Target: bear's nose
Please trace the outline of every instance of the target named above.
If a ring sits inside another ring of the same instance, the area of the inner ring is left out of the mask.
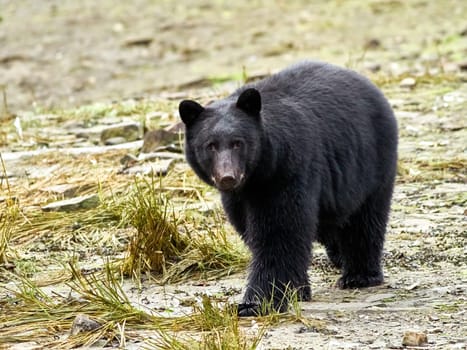
[[[230,175],[225,175],[219,180],[218,185],[221,190],[227,190],[231,189],[235,186],[237,182],[234,176]]]

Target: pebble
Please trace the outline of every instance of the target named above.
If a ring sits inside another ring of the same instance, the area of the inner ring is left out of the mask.
[[[463,61],[463,62],[458,63],[458,66],[460,70],[465,71],[467,70],[467,61]]]
[[[152,36],[133,36],[135,37],[130,37],[126,38],[123,42],[123,46],[127,47],[138,46],[149,46],[155,38]]]
[[[364,67],[366,69],[374,73],[375,73],[381,70],[381,64],[372,62],[365,62]]]
[[[405,88],[412,88],[416,85],[416,81],[415,79],[411,77],[406,77],[408,78],[404,78],[400,83],[399,86]]]
[[[70,330],[71,335],[76,335],[82,332],[87,332],[92,331],[99,328],[101,326],[97,321],[93,320],[86,315],[84,314],[78,314],[74,320],[72,325],[71,332]]]
[[[139,162],[138,158],[132,154],[127,154],[120,159],[120,164],[124,165],[125,167],[126,168],[134,165]]]

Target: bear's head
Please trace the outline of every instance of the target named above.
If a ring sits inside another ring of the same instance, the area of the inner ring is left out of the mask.
[[[179,106],[179,112],[182,120],[186,126],[185,146],[187,161],[202,180],[222,191],[229,192],[239,190],[245,183],[258,163],[261,152],[262,137],[261,116],[261,95],[255,88],[249,88],[240,93],[238,97],[234,95],[228,98],[214,102],[205,107],[194,101],[188,100],[182,101]]]

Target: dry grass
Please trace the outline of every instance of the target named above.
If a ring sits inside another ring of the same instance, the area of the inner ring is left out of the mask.
[[[103,271],[96,273],[86,273],[74,263],[70,263],[71,279],[69,283],[72,292],[64,296],[57,292],[52,296],[45,293],[30,280],[13,275],[9,276],[15,281],[16,288],[8,288],[8,297],[1,301],[2,312],[0,316],[2,331],[0,338],[0,346],[29,341],[34,333],[34,341],[53,349],[68,349],[80,346],[89,346],[98,341],[112,345],[132,340],[141,340],[143,331],[152,331],[157,338],[148,344],[169,349],[174,343],[187,349],[199,340],[185,334],[183,342],[172,332],[177,331],[202,332],[203,344],[210,344],[209,349],[247,349],[254,348],[263,335],[264,331],[259,331],[244,338],[241,328],[246,326],[246,321],[241,325],[234,308],[213,304],[208,297],[203,297],[202,305],[195,307],[190,315],[179,317],[162,317],[150,311],[134,307],[121,287],[119,274],[116,273],[111,264],[106,264]],[[74,318],[81,313],[100,323],[100,327],[93,331],[70,334]],[[271,323],[272,318],[264,318],[262,324]]]

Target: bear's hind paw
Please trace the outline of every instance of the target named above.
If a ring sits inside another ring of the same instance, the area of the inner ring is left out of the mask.
[[[383,283],[383,276],[380,274],[376,275],[344,275],[338,279],[336,283],[336,287],[343,289],[347,289],[362,288],[374,286],[379,285]]]

